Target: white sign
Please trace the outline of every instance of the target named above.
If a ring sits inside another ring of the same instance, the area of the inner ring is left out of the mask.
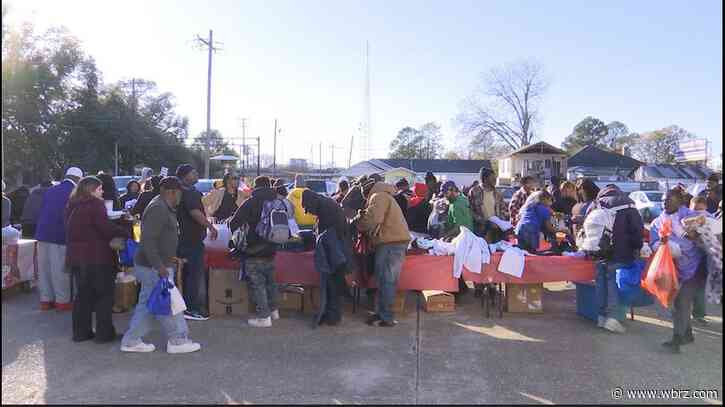
[[[168,173],[168,168],[166,167],[161,167],[160,174],[158,174],[162,177],[166,177]]]
[[[703,161],[707,161],[707,140],[703,139],[696,139],[694,140],[686,141],[679,143],[678,149],[675,153],[675,157],[678,162]]]

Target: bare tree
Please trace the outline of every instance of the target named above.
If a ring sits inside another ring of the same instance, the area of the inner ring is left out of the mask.
[[[493,136],[494,140],[515,149],[531,144],[535,136],[534,128],[539,118],[539,105],[548,87],[548,83],[542,66],[535,62],[521,61],[491,69],[483,78],[483,82],[477,92],[462,102],[462,111],[457,118],[462,134],[475,138],[488,138],[483,136]]]

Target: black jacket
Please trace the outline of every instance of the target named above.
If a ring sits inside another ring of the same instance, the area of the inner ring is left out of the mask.
[[[255,188],[250,198],[244,201],[229,221],[229,228],[232,233],[244,225],[248,225],[247,242],[248,246],[247,253],[247,257],[274,257],[276,250],[276,245],[270,242],[263,240],[256,232],[256,228],[261,218],[263,207],[265,202],[277,199],[277,194],[275,190],[271,188]]]
[[[428,201],[423,201],[416,206],[408,207],[406,219],[410,230],[419,233],[428,233],[428,220],[432,211],[432,207]]]
[[[614,247],[614,252],[612,261],[630,264],[639,257],[639,252],[643,245],[643,235],[644,225],[640,213],[636,208],[633,201],[625,194],[614,188],[606,188],[599,193],[596,202],[598,206],[605,208],[613,208],[619,206],[631,204],[631,208],[623,209],[617,213],[613,229]]]
[[[334,228],[338,237],[342,239],[350,238],[350,229],[342,209],[333,199],[325,197],[310,190],[304,190],[302,196],[302,206],[307,213],[317,216],[318,220],[318,234],[321,234],[328,229]]]

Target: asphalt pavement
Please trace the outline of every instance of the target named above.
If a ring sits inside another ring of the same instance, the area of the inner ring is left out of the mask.
[[[467,403],[699,403],[722,404],[722,307],[709,306],[709,326],[695,328],[696,343],[683,347],[682,355],[667,354],[660,344],[671,336],[671,323],[654,307],[638,309],[634,321],[626,322],[627,334],[621,335],[606,333],[575,313],[575,292],[564,284],[553,284],[545,290],[543,314],[504,314],[504,318],[484,318],[478,301],[470,294],[463,298],[455,313],[434,314],[416,310],[416,294],[409,294],[405,314],[398,317],[399,325],[393,328],[373,328],[364,324],[365,313],[346,314],[342,326],[311,329],[309,315],[286,314],[269,329],[252,329],[239,319],[214,319],[204,322],[190,322],[191,336],[203,346],[202,352],[183,355],[165,354],[165,340],[158,327],[147,339],[158,347],[152,354],[126,354],[119,352],[119,344],[72,343],[70,313],[40,312],[36,293],[2,293],[2,403],[128,403],[242,403],[402,404]],[[659,390],[715,390],[704,398],[699,394],[681,392],[678,399],[628,399],[627,389]],[[131,313],[114,315],[116,327],[122,333],[127,327]]]

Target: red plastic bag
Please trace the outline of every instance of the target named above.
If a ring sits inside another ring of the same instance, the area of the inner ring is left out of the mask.
[[[670,307],[676,296],[679,290],[679,282],[677,272],[669,245],[667,244],[667,240],[672,231],[672,224],[670,219],[666,219],[659,233],[660,238],[664,239],[654,256],[648,268],[647,273],[642,277],[641,287],[651,294],[665,307]]]

